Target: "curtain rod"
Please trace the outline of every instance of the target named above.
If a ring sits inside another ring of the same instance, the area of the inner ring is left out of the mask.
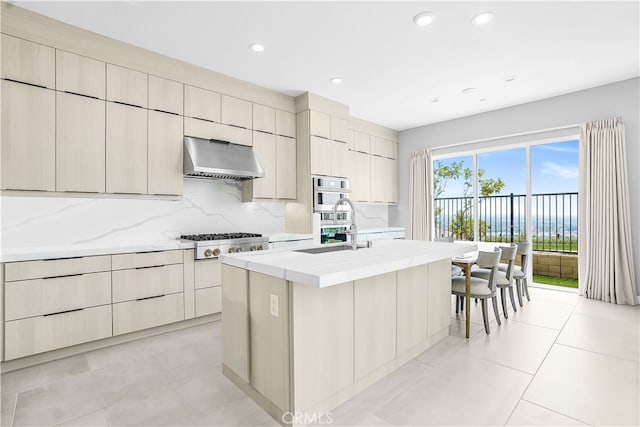
[[[568,129],[575,127],[579,127],[581,123],[576,124],[554,127],[543,129],[531,131],[517,133],[494,137],[491,137],[468,141],[454,143],[446,145],[435,147],[431,150],[435,150],[457,146],[472,144],[490,141],[503,139],[523,136],[554,131]]]

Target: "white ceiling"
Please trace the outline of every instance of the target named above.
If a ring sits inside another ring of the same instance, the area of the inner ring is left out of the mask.
[[[640,59],[639,2],[398,2],[183,2],[112,1],[108,2],[18,2],[20,6],[92,31],[291,95],[310,91],[349,105],[352,115],[400,130],[518,104],[638,76]],[[412,23],[413,16],[422,11],[433,11],[436,19],[429,27],[418,27]],[[492,11],[496,17],[490,24],[480,27],[470,24],[471,17],[482,11]],[[247,48],[252,41],[265,44],[266,51],[257,55]],[[337,87],[328,81],[333,76],[342,76],[343,84]],[[477,87],[478,91],[471,95],[460,93],[465,87]],[[515,82],[505,84],[504,77],[517,75]],[[435,97],[441,99],[436,104],[429,100]]]

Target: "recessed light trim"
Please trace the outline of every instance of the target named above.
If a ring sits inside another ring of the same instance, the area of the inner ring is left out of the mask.
[[[473,87],[467,87],[462,90],[462,93],[467,94],[471,94],[477,91],[477,88]]]
[[[342,83],[342,78],[338,77],[333,77],[329,79],[330,82],[335,85],[338,85]]]
[[[504,79],[505,82],[508,83],[515,81],[517,78],[517,76],[513,75],[509,76],[506,76]]]
[[[473,17],[471,21],[474,25],[483,25],[488,23],[492,21],[494,17],[493,13],[489,12],[483,12]]]
[[[484,98],[480,98],[479,100],[480,102],[484,102],[488,99]]]
[[[426,26],[430,24],[434,21],[435,17],[433,13],[431,12],[422,12],[414,16],[413,21],[416,25],[421,26]]]
[[[435,103],[439,102],[440,99],[436,97],[433,98],[432,99],[431,97],[430,102]]]
[[[259,43],[251,43],[249,46],[250,50],[251,50],[258,53],[262,52],[265,50],[264,45],[263,45]]]

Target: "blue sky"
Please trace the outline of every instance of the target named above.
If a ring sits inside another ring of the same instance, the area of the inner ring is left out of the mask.
[[[551,193],[578,192],[578,140],[531,146],[532,188],[532,193]],[[485,170],[484,178],[501,178],[506,184],[500,194],[524,194],[526,190],[526,165],[525,148],[507,150],[478,154],[478,167]],[[448,182],[445,191],[440,197],[457,197],[462,196],[462,180]],[[464,167],[472,167],[474,161],[470,156],[440,160],[441,165],[448,165],[456,161],[464,161]],[[436,160],[434,167],[438,166]]]

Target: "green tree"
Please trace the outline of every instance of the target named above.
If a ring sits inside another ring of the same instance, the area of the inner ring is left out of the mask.
[[[445,191],[449,181],[463,179],[463,205],[458,211],[454,213],[449,225],[449,230],[456,238],[466,240],[474,240],[473,225],[473,221],[471,214],[472,203],[471,192],[473,188],[473,169],[464,166],[464,160],[447,165],[443,165],[440,161],[436,161],[436,165],[433,176],[434,194],[434,198],[439,198]],[[486,170],[482,169],[478,169],[479,197],[486,197],[500,193],[505,185],[504,181],[500,178],[484,178]],[[485,221],[479,221],[479,234],[480,240],[484,240],[490,227]],[[442,216],[442,209],[437,207],[434,213],[436,225],[441,226]]]

